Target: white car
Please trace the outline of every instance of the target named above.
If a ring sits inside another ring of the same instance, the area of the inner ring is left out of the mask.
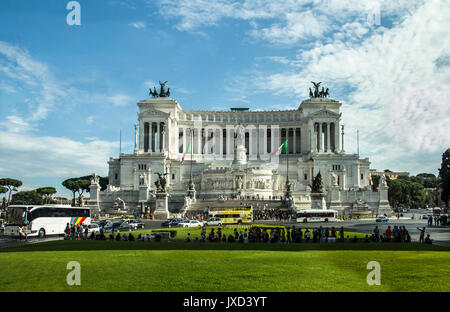
[[[203,226],[203,223],[197,220],[185,220],[187,221],[183,221],[178,224],[179,227],[199,227]]]
[[[93,232],[95,234],[100,232],[100,228],[98,224],[94,223],[92,223],[88,225],[88,233],[91,234]]]
[[[216,217],[214,217],[209,219],[205,221],[204,220],[204,225],[211,226],[221,226],[223,224],[221,219]]]

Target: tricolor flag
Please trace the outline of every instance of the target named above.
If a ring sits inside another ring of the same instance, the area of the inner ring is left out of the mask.
[[[191,149],[191,143],[189,143],[187,150],[184,154],[181,160],[180,166],[181,165],[185,162],[184,161],[185,157],[187,153],[190,153]]]
[[[279,146],[279,148],[275,150],[275,151],[270,154],[270,157],[272,157],[278,154],[280,151],[281,149],[281,153],[286,153],[287,151],[287,147],[288,141],[287,138],[283,144]]]

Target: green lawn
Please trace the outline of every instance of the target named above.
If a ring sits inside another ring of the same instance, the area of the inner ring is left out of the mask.
[[[173,242],[164,243],[100,241],[56,241],[0,250],[0,265],[3,269],[0,291],[186,291],[190,292],[203,291],[352,291],[448,291],[450,284],[448,277],[450,266],[450,249],[432,245],[382,243],[288,244],[195,243]],[[66,285],[67,265],[68,261],[78,261],[81,266],[81,286],[70,286]],[[368,286],[366,282],[367,271],[366,266],[369,261],[378,261],[381,266],[381,286]]]

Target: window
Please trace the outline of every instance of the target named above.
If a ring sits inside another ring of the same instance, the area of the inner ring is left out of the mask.
[[[147,168],[146,164],[138,164],[138,170],[146,170]]]
[[[304,180],[307,180],[307,174],[304,174]]]
[[[365,179],[364,178],[364,175],[362,173],[361,175],[361,180]]]
[[[172,180],[175,180],[175,174],[172,174]]]
[[[118,174],[116,172],[115,174],[115,180],[119,179],[118,178]]]

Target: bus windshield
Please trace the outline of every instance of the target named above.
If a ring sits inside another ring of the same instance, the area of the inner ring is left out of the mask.
[[[8,207],[6,221],[7,225],[20,225],[20,226],[24,225],[25,217],[25,212],[26,208],[24,207]]]

